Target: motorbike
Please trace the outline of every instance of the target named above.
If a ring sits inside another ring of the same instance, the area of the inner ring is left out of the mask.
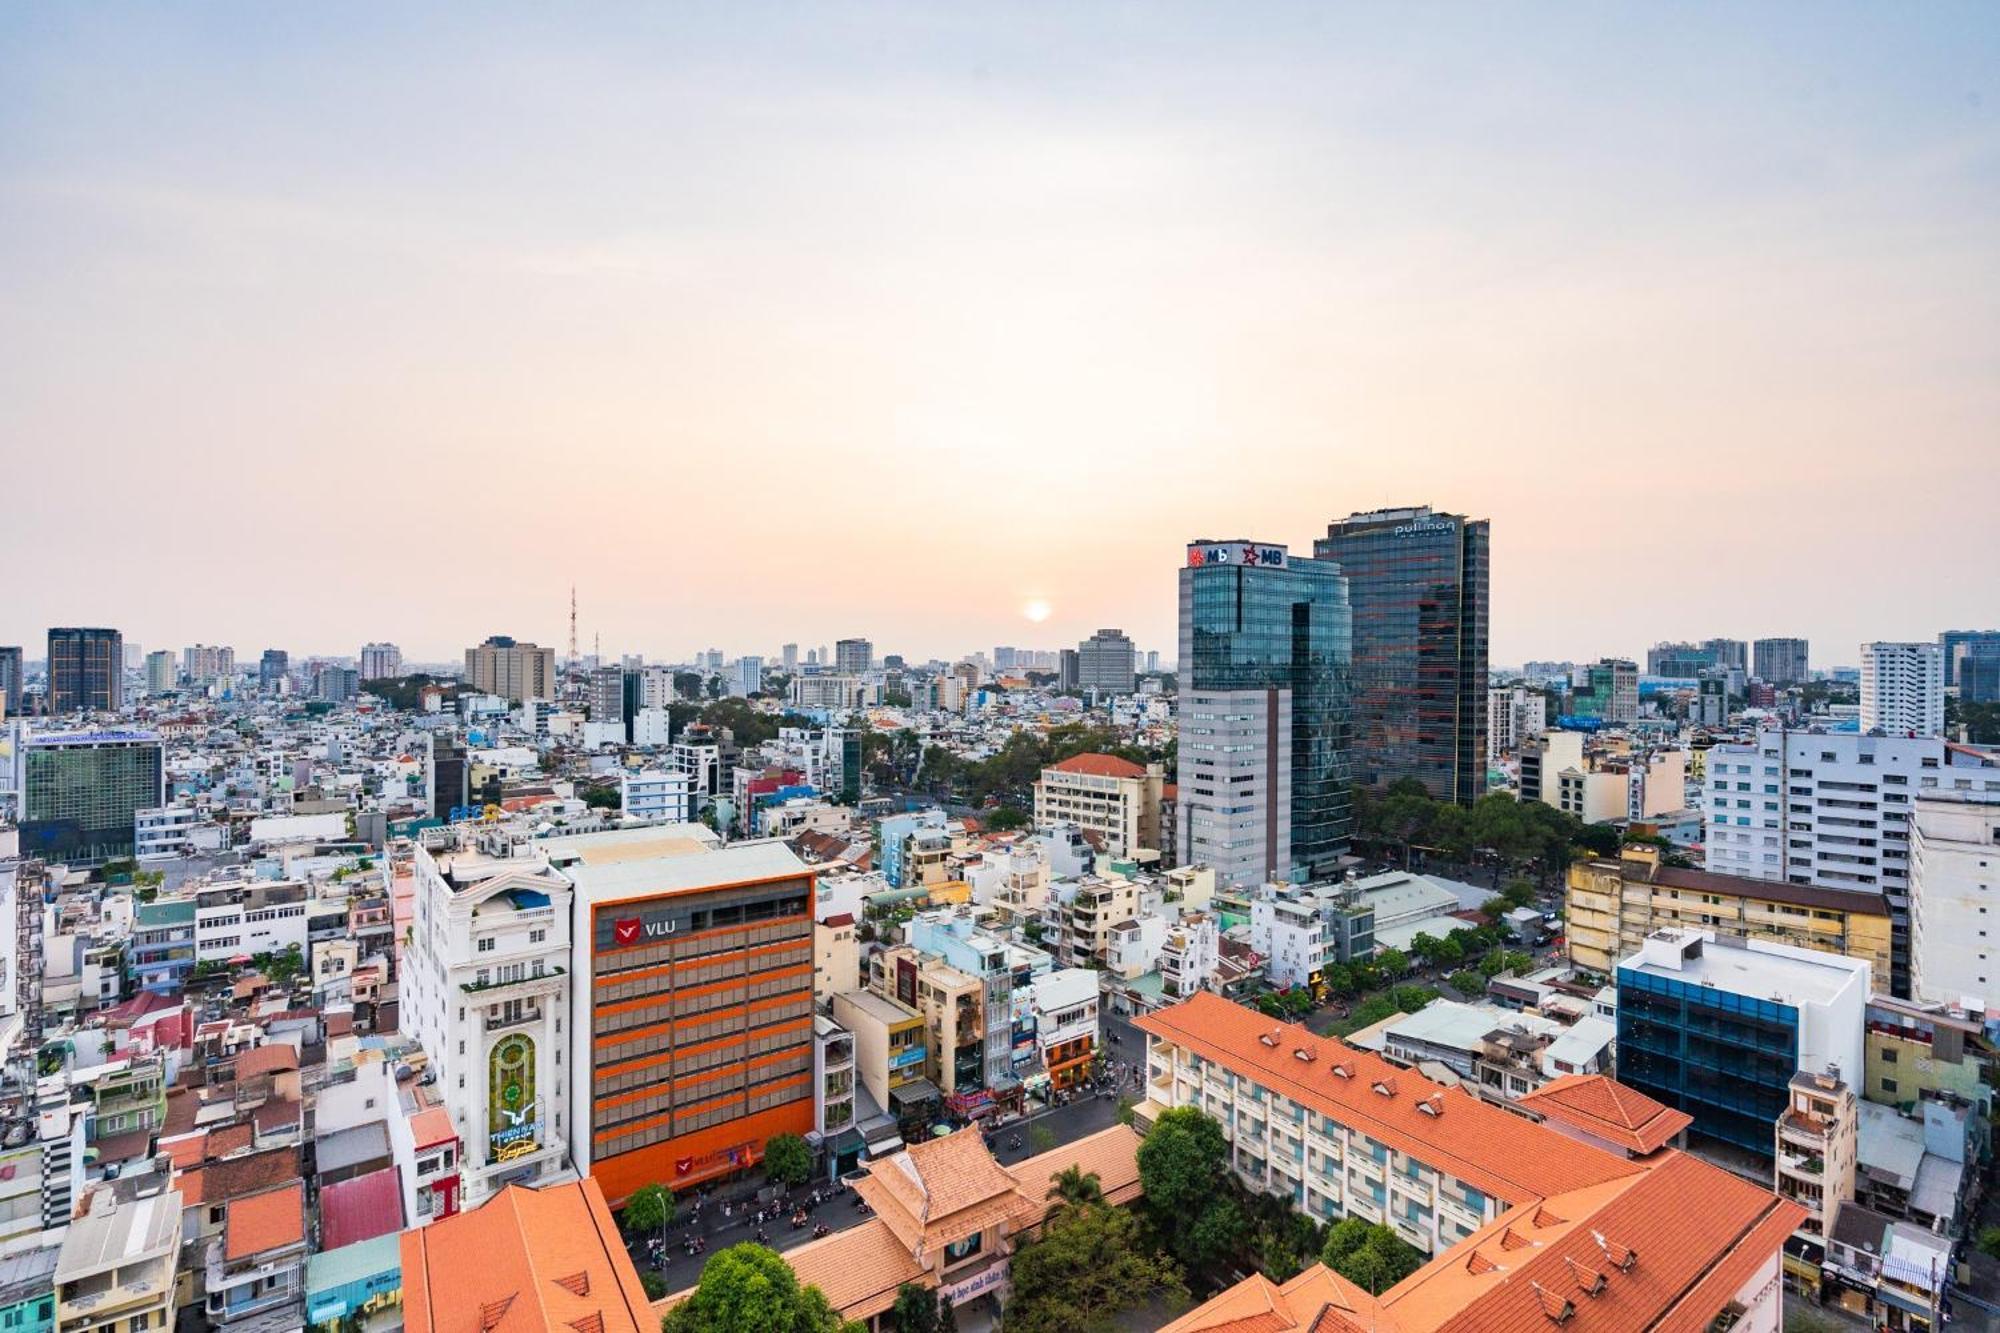
[[[824,1223],[817,1223],[812,1230],[812,1235],[814,1239],[822,1238],[830,1234],[831,1228]]]

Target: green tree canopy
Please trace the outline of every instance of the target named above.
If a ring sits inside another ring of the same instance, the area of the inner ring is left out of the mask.
[[[780,1255],[764,1246],[745,1242],[718,1252],[707,1260],[694,1293],[668,1313],[662,1322],[662,1333],[862,1333],[861,1323],[842,1320],[817,1287],[801,1287],[792,1269]]]
[[[1219,1122],[1196,1107],[1184,1106],[1162,1111],[1153,1129],[1140,1144],[1137,1155],[1142,1189],[1149,1205],[1162,1217],[1194,1217],[1221,1190],[1230,1153]]]
[[[957,1323],[953,1307],[942,1293],[917,1283],[904,1283],[898,1290],[895,1303],[889,1314],[888,1327],[895,1333],[956,1333]]]
[[[1349,1217],[1330,1228],[1320,1258],[1328,1267],[1372,1294],[1379,1295],[1421,1267],[1424,1261],[1423,1254],[1396,1235],[1389,1227]]]
[[[1089,1205],[1057,1211],[1046,1223],[1040,1236],[1016,1248],[1011,1267],[1013,1294],[1006,1312],[1006,1333],[1101,1333],[1112,1328],[1116,1315],[1157,1297],[1185,1300],[1186,1288],[1173,1261],[1151,1254],[1142,1243],[1137,1221],[1127,1210]]]
[[[811,1173],[812,1157],[811,1150],[802,1138],[796,1134],[783,1133],[771,1136],[766,1142],[763,1161],[766,1174],[774,1182],[794,1187],[805,1183]]]
[[[1084,1172],[1079,1166],[1072,1164],[1055,1177],[1045,1197],[1061,1206],[1073,1207],[1100,1204],[1104,1202],[1100,1178],[1094,1173]]]
[[[657,1232],[671,1223],[677,1211],[677,1202],[673,1193],[662,1185],[656,1183],[643,1186],[628,1196],[623,1213],[623,1221],[628,1230],[643,1233]]]

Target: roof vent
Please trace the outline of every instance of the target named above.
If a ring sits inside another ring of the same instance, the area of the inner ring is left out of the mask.
[[[1259,1041],[1267,1047],[1276,1047],[1282,1034],[1282,1028],[1275,1028],[1265,1033],[1260,1034]]]
[[[1386,1077],[1375,1082],[1371,1086],[1375,1092],[1386,1097],[1393,1098],[1396,1092],[1396,1084],[1393,1077]]]
[[[1574,1315],[1575,1309],[1573,1302],[1550,1291],[1538,1282],[1532,1282],[1531,1285],[1539,1298],[1543,1312],[1552,1322],[1561,1325]]]
[[[1601,1293],[1607,1282],[1607,1276],[1603,1272],[1578,1263],[1575,1259],[1566,1256],[1564,1262],[1580,1290],[1593,1297]]]
[[[1609,1260],[1621,1271],[1628,1271],[1635,1266],[1637,1258],[1636,1251],[1609,1241],[1601,1232],[1592,1231],[1592,1237]]]
[[[1354,1071],[1353,1066],[1349,1063],[1342,1062],[1333,1065],[1330,1070],[1334,1075],[1343,1079],[1352,1079]]]
[[[1502,1271],[1502,1266],[1496,1263],[1475,1248],[1465,1264],[1465,1271],[1471,1275],[1478,1276],[1497,1271]]]
[[[1302,1062],[1311,1063],[1316,1059],[1316,1053],[1308,1048],[1301,1047],[1294,1049],[1293,1053],[1295,1058]]]
[[[1417,1109],[1421,1112],[1436,1117],[1441,1117],[1444,1110],[1444,1101],[1442,1093],[1435,1093],[1419,1101]]]

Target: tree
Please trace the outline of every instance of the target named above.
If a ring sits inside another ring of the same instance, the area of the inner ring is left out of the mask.
[[[898,1288],[895,1303],[890,1311],[889,1326],[896,1333],[956,1333],[957,1325],[954,1310],[948,1298],[943,1293],[916,1283],[906,1283]]]
[[[1084,1172],[1078,1165],[1068,1166],[1054,1178],[1045,1198],[1056,1202],[1057,1207],[1079,1207],[1104,1203],[1100,1179],[1095,1173]]]
[[[701,693],[703,682],[701,674],[693,671],[675,671],[673,675],[673,688],[676,695],[684,699],[698,699]]]
[[[1029,824],[1031,816],[1016,806],[1004,805],[996,809],[985,813],[982,817],[987,828],[994,831],[1005,831],[1023,828]]]
[[[1477,999],[1486,993],[1486,978],[1475,970],[1469,968],[1453,972],[1448,979],[1450,986],[1462,996],[1468,999]]]
[[[1431,962],[1438,967],[1448,969],[1456,966],[1464,960],[1465,951],[1456,936],[1459,932],[1454,932],[1452,936],[1438,941]]]
[[[787,1133],[774,1135],[765,1143],[764,1166],[767,1176],[775,1182],[792,1187],[804,1184],[810,1175],[812,1166],[811,1150],[799,1135]]]
[[[1030,1126],[1028,1134],[1028,1142],[1032,1151],[1037,1154],[1051,1151],[1057,1144],[1055,1132],[1044,1124],[1036,1123]]]
[[[1337,998],[1348,998],[1359,992],[1353,966],[1337,962],[1330,962],[1322,968],[1321,979],[1328,995]]]
[[[642,1270],[639,1275],[641,1286],[648,1299],[656,1301],[668,1294],[666,1281],[660,1273],[650,1270]]]
[[[1118,1314],[1159,1296],[1183,1301],[1187,1292],[1176,1264],[1148,1251],[1142,1243],[1137,1220],[1126,1210],[1089,1205],[1057,1212],[1047,1221],[1040,1236],[1016,1247],[1011,1266],[1013,1294],[1006,1313],[1007,1333],[1098,1333],[1111,1329]]]
[[[1372,1294],[1378,1295],[1420,1268],[1425,1260],[1423,1254],[1402,1240],[1389,1227],[1349,1217],[1331,1227],[1321,1253],[1321,1262]]]
[[[1977,1238],[1977,1248],[1991,1258],[2000,1259],[2000,1226],[1987,1226],[1980,1229]]]
[[[673,1220],[677,1211],[677,1200],[670,1190],[656,1183],[643,1186],[633,1192],[627,1199],[623,1213],[623,1222],[628,1230],[637,1233],[661,1233]]]
[[[618,788],[606,786],[589,786],[581,789],[580,796],[588,808],[616,810],[622,808],[622,794]]]
[[[1134,1125],[1136,1100],[1128,1094],[1121,1094],[1116,1104],[1116,1118],[1118,1123],[1129,1127]]]
[[[1374,961],[1376,967],[1384,978],[1392,981],[1400,978],[1410,971],[1409,957],[1400,950],[1390,947],[1378,951]]]
[[[1164,1111],[1137,1150],[1142,1189],[1148,1205],[1161,1219],[1192,1218],[1222,1189],[1230,1151],[1218,1122],[1195,1106],[1183,1106]]]
[[[1427,966],[1435,964],[1438,952],[1444,942],[1426,932],[1419,932],[1411,939],[1409,952]]]
[[[1496,922],[1502,920],[1507,912],[1513,909],[1513,905],[1506,897],[1495,895],[1484,900],[1479,909],[1481,914]]]
[[[793,1270],[780,1255],[765,1247],[745,1242],[720,1251],[706,1262],[694,1293],[662,1319],[662,1333],[861,1333],[861,1323],[842,1320],[817,1287],[801,1287]]]
[[[1536,896],[1536,888],[1532,881],[1524,878],[1517,878],[1510,881],[1502,891],[1501,897],[1513,908],[1527,907],[1534,903]]]

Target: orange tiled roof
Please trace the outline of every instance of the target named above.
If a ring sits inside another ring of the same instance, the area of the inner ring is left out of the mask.
[[[1117,778],[1143,778],[1147,773],[1143,766],[1115,756],[1101,753],[1082,753],[1050,766],[1053,771],[1093,776]]]
[[[865,1320],[892,1307],[901,1284],[922,1281],[926,1275],[899,1238],[877,1217],[860,1226],[844,1230],[785,1253],[801,1284],[818,1287],[846,1319]]]
[[[440,1105],[427,1107],[410,1118],[410,1126],[416,1149],[423,1149],[451,1141],[456,1138],[456,1133],[446,1109]]]
[[[261,1075],[299,1068],[298,1053],[289,1043],[275,1042],[253,1047],[238,1056],[235,1063],[235,1074],[238,1082]]]
[[[304,1191],[302,1182],[295,1182],[265,1192],[236,1198],[227,1205],[225,1258],[234,1261],[304,1241]]]
[[[1207,991],[1134,1021],[1136,1026],[1240,1073],[1253,1074],[1259,1083],[1504,1200],[1518,1203],[1641,1171],[1644,1166],[1558,1134],[1456,1088],[1437,1092],[1427,1081],[1410,1087],[1412,1075],[1378,1056],[1276,1021]],[[1348,1069],[1349,1078],[1334,1073],[1335,1065]],[[1438,1114],[1418,1108],[1425,1102]]]
[[[1658,1102],[1640,1092],[1601,1074],[1579,1074],[1561,1077],[1516,1100],[1516,1104],[1644,1156],[1668,1144],[1693,1121],[1691,1116]]]
[[[1394,1333],[1394,1326],[1382,1321],[1379,1303],[1365,1291],[1322,1265],[1314,1264],[1281,1285],[1258,1273],[1164,1327],[1159,1333],[1307,1333]]]
[[[541,1333],[547,1329],[590,1328],[606,1333],[655,1333],[659,1325],[595,1179],[535,1189],[512,1185],[480,1207],[401,1234],[405,1327],[411,1332]]]

